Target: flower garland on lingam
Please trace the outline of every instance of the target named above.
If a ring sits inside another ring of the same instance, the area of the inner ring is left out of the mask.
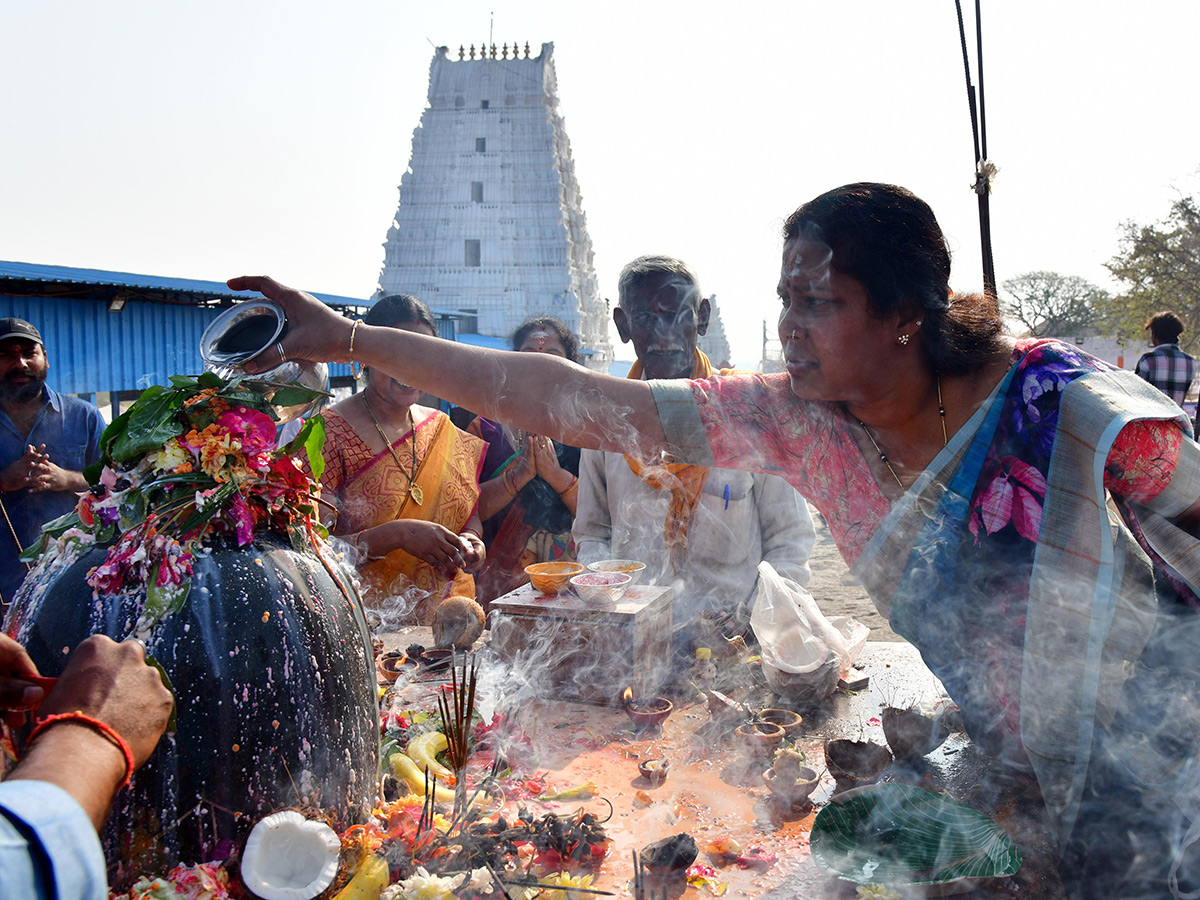
[[[311,403],[323,393],[294,385],[248,384],[206,373],[196,378],[172,376],[170,386],[152,386],[106,428],[101,438],[102,460],[83,471],[91,487],[82,494],[75,510],[45,525],[40,539],[21,556],[37,563],[24,584],[34,587],[52,579],[94,545],[111,542],[103,562],[88,573],[87,582],[98,596],[145,590],[146,599],[132,633],[144,637],[157,622],[183,607],[189,593],[194,559],[208,551],[214,538],[232,538],[239,547],[248,545],[258,531],[273,530],[289,536],[296,550],[309,550],[326,535],[314,515],[320,486],[304,472],[297,458],[303,451],[316,478],[322,473],[323,420],[311,417],[288,446],[276,450],[276,424],[271,408]]]

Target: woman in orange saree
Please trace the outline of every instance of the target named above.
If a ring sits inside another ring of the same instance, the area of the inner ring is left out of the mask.
[[[428,624],[437,605],[450,595],[475,599],[474,573],[483,563],[485,554],[478,514],[479,477],[487,444],[457,429],[444,413],[417,404],[421,391],[369,370],[366,389],[327,410],[322,483],[324,495],[338,512],[332,533],[356,546],[364,600],[371,607],[399,605],[398,613],[406,619]],[[435,336],[433,314],[415,298],[397,295],[381,299],[363,320],[366,324],[390,326]]]

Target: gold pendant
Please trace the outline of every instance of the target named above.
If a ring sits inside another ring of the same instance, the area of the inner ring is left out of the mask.
[[[423,505],[423,492],[420,486],[414,482],[410,484],[408,493],[416,505],[420,506]]]

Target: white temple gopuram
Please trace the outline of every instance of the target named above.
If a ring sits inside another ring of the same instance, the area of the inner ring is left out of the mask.
[[[715,367],[731,367],[731,348],[725,330],[722,318],[717,303],[716,294],[709,296],[711,311],[709,324],[705,335],[699,337],[697,344],[700,350],[706,354]]]
[[[447,47],[438,48],[431,63],[428,104],[413,135],[411,162],[401,178],[399,207],[387,236],[379,292],[414,294],[436,310],[463,313],[459,332],[506,339],[525,318],[546,314],[563,320],[580,338],[587,366],[605,371],[613,355],[608,334],[610,314],[598,288],[591,245],[567,135],[559,112],[552,43],[544,43],[538,56],[530,59],[528,43],[519,59],[517,47],[469,53],[460,46],[457,60],[448,59]]]

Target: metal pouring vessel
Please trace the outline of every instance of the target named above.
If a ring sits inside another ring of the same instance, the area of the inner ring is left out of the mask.
[[[328,391],[328,368],[325,363],[289,361],[261,373],[247,374],[243,365],[273,346],[286,332],[287,324],[286,315],[280,306],[268,300],[257,300],[238,304],[223,311],[207,326],[200,340],[200,352],[205,369],[227,379],[240,375],[246,386],[262,392],[269,401],[279,386],[290,384],[323,391]],[[323,398],[312,403],[289,406],[272,406],[281,424],[313,413],[325,402]]]

